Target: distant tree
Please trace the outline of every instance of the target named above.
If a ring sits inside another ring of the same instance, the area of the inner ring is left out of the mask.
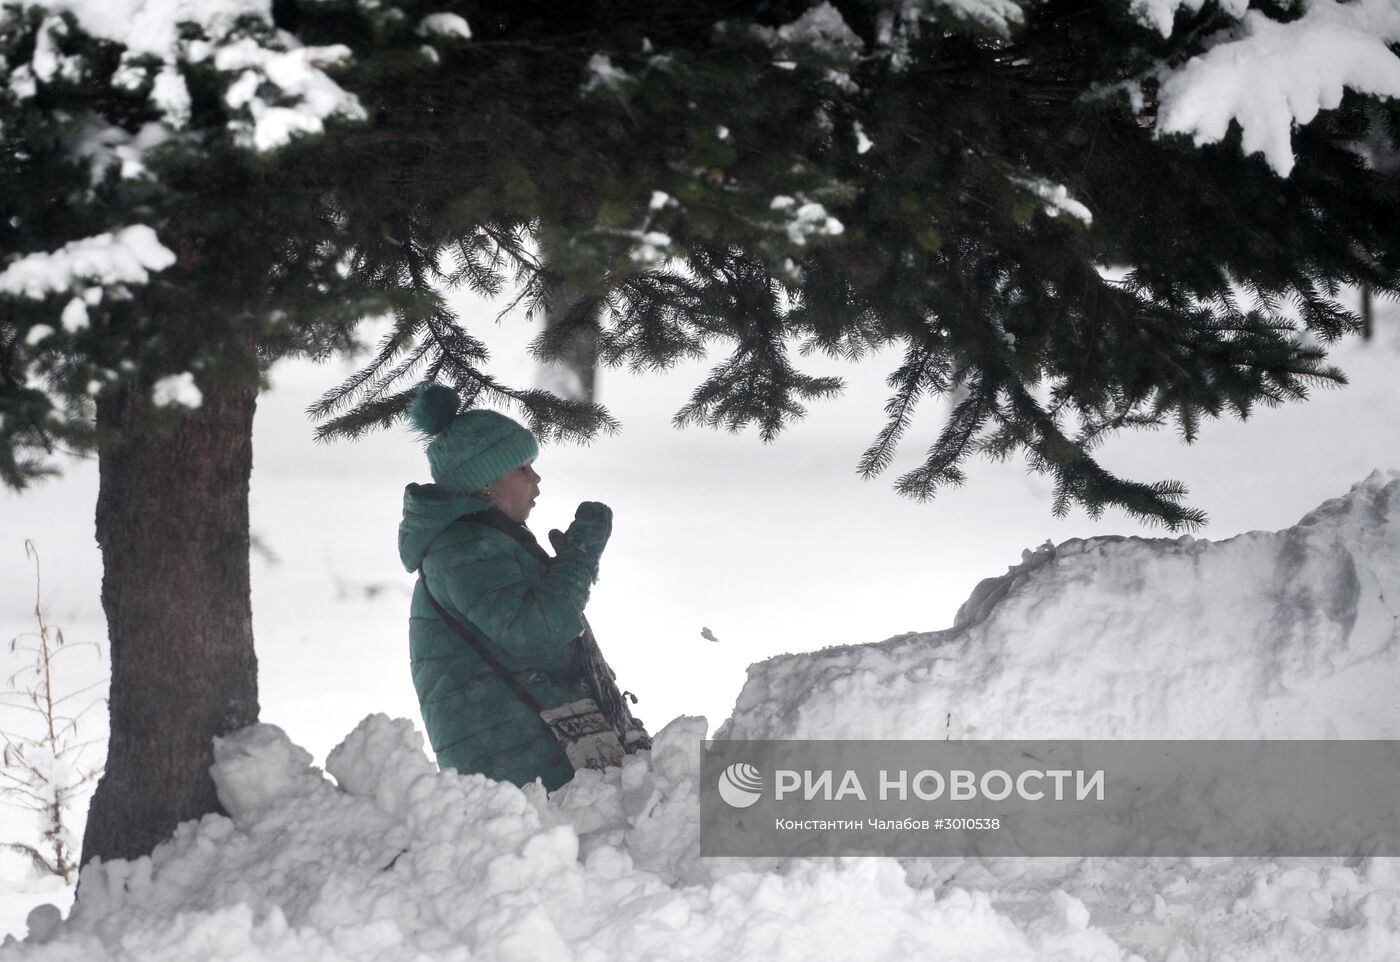
[[[537,352],[650,371],[717,350],[726,352],[675,420],[775,434],[841,383],[801,369],[806,353],[859,358],[883,346],[900,350],[886,422],[858,466],[868,476],[886,469],[920,399],[959,398],[922,464],[895,483],[916,498],[962,482],[967,457],[1021,455],[1056,481],[1054,510],[1116,508],[1178,528],[1200,522],[1177,482],[1122,479],[1093,459],[1093,446],[1116,429],[1172,425],[1189,442],[1204,418],[1303,397],[1310,385],[1342,380],[1318,346],[1358,327],[1336,298],[1344,284],[1397,293],[1396,185],[1369,168],[1357,145],[1364,137],[1395,144],[1400,16],[1387,0],[1256,2],[937,0],[451,4],[324,0],[187,7],[197,23],[121,20],[96,0],[3,8],[0,49],[10,80],[0,93],[4,175],[0,325],[0,476],[18,486],[45,472],[55,447],[97,448],[102,477],[97,516],[113,662],[111,755],[90,816],[83,858],[136,855],[216,802],[207,774],[211,737],[254,720],[257,707],[248,587],[247,492],[255,395],[275,359],[348,351],[363,318],[390,315],[393,326],[366,367],[315,405],[320,437],[351,437],[398,420],[421,379],[451,382],[470,402],[515,406],[548,439],[587,437],[614,425],[599,405],[493,380],[483,346],[450,310],[442,291],[463,285],[552,316]]]

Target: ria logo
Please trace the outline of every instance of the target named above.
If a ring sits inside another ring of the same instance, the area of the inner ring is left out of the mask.
[[[729,805],[736,808],[747,808],[760,800],[763,787],[763,775],[758,769],[748,763],[736,763],[727,767],[722,773],[718,782],[718,790],[721,798]]]

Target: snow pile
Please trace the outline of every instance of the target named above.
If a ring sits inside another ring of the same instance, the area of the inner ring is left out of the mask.
[[[1375,472],[1344,496],[1327,502],[1284,532],[1250,532],[1224,541],[1103,537],[1073,541],[1027,553],[1022,564],[978,586],[949,631],[899,636],[887,642],[777,658],[755,666],[720,738],[1004,738],[1219,739],[1400,738],[1400,705],[1392,695],[1400,684],[1400,472]]]
[[[910,887],[899,864],[891,860],[801,861],[778,873],[733,863],[715,865],[714,878],[677,885],[671,870],[695,858],[675,850],[675,837],[694,834],[696,772],[703,719],[679,719],[659,735],[653,757],[635,757],[607,778],[589,772],[547,803],[541,791],[435,771],[410,723],[380,715],[367,718],[327,760],[339,787],[307,764],[309,757],[273,726],[255,726],[219,743],[215,773],[221,799],[231,813],[185,824],[148,858],[91,867],[83,873],[81,901],[65,924],[43,913],[33,918],[34,938],[0,947],[0,960],[314,960],[398,960],[747,959],[810,960],[841,944],[863,959],[1125,959],[1107,936],[1090,925],[1085,907],[1068,895],[1055,899],[1027,926],[995,910],[986,894]]]
[[[1400,957],[1400,867],[1394,859],[936,859],[699,859],[697,831],[699,755],[705,720],[681,717],[657,734],[654,750],[605,773],[585,772],[556,794],[435,770],[410,722],[377,715],[364,720],[327,759],[327,777],[274,726],[254,726],[219,743],[214,778],[229,816],[186,823],[149,857],[87,868],[80,903],[66,923],[36,909],[28,942],[0,945],[0,962],[339,960],[804,960],[813,958],[1007,960],[1378,960]],[[1393,599],[1400,599],[1400,472],[1374,475],[1281,533],[1251,533],[1222,542],[1096,538],[1029,553],[1022,564],[978,587],[949,631],[781,658],[756,666],[724,733],[732,737],[1395,737],[1398,650]]]

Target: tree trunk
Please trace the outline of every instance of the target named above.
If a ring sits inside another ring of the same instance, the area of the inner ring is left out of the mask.
[[[542,368],[539,386],[565,399],[592,402],[595,398],[598,332],[596,322],[592,327],[578,332],[561,357]],[[576,287],[556,280],[551,286],[550,303],[545,320],[546,329],[554,329],[587,297]]]
[[[180,823],[220,809],[210,775],[213,738],[258,720],[256,660],[252,636],[249,553],[249,490],[256,388],[231,382],[206,389],[202,405],[169,430],[136,430],[149,404],[138,392],[124,391],[98,399],[97,425],[120,439],[100,450],[96,533],[103,560],[102,601],[108,624],[112,669],[110,703],[111,738],[106,769],[92,799],[81,860],[132,858],[148,853]]]
[[[1372,339],[1374,331],[1374,317],[1372,291],[1369,284],[1361,284],[1360,289],[1360,299],[1362,326],[1361,335],[1364,341],[1368,341]]]

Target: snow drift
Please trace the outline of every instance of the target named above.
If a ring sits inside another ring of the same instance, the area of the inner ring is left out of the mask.
[[[776,658],[752,667],[732,717],[716,735],[721,738],[964,738],[1247,739],[1400,738],[1400,643],[1400,472],[1376,472],[1342,497],[1327,501],[1284,532],[1252,532],[1223,541],[1102,537],[1026,551],[1021,564],[978,585],[949,630],[899,636],[885,642]]]
[[[763,860],[697,858],[697,779],[704,719],[678,718],[657,736],[655,750],[604,774],[584,773],[555,795],[434,769],[409,721],[366,718],[328,758],[324,774],[273,725],[254,726],[219,743],[214,776],[228,814],[185,824],[148,858],[88,867],[70,920],[36,909],[28,942],[0,945],[0,962],[339,960],[930,959],[989,960],[1384,959],[1400,954],[1400,871],[1391,860],[1024,859],[896,861],[891,859]],[[1396,737],[1396,599],[1400,599],[1400,473],[1376,474],[1281,533],[1252,533],[1222,542],[1097,538],[1032,552],[1005,576],[982,583],[948,631],[771,660],[755,667],[723,734],[728,737]]]

